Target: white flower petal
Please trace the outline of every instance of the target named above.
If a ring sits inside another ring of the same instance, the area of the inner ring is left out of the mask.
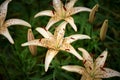
[[[0,27],[2,25],[5,20],[7,12],[8,7],[8,3],[12,1],[13,0],[5,0],[0,6]]]
[[[73,8],[74,5],[77,0],[70,0],[66,5],[65,3],[65,7],[68,9],[66,10],[71,10],[69,9]]]
[[[61,9],[63,6],[62,2],[60,1],[62,0],[53,0],[53,6],[56,12],[60,14],[61,14]]]
[[[60,50],[66,51],[72,54],[78,58],[80,60],[82,60],[83,59],[79,53],[77,53],[77,52],[71,45],[67,43],[63,43],[60,48]]]
[[[23,20],[19,19],[8,19],[10,20],[6,20],[4,24],[5,28],[6,27],[14,25],[21,25],[29,27],[31,27],[31,25],[27,22]]]
[[[44,11],[39,12],[33,17],[35,18],[41,16],[53,16],[54,15],[52,11],[50,10],[46,10]]]
[[[36,40],[32,40],[22,44],[21,46],[26,46],[33,45],[38,46],[47,47],[45,45],[47,44],[44,42],[48,42],[44,40],[47,40],[45,39],[34,39]]]
[[[97,74],[99,75],[96,75],[96,78],[105,78],[116,77],[120,77],[120,72],[107,68],[104,68],[105,71],[101,71],[101,72]]]
[[[74,7],[71,12],[71,15],[73,15],[77,13],[85,11],[90,12],[92,10],[90,8],[82,7]]]
[[[50,48],[47,52],[45,59],[45,70],[47,73],[48,68],[50,64],[50,63],[55,56],[58,52],[58,51],[51,49]]]
[[[68,71],[73,72],[75,72],[81,74],[84,72],[84,68],[80,66],[74,65],[68,65],[66,66],[62,66],[61,68]]]
[[[47,30],[46,30],[43,28],[36,28],[36,29],[43,37],[48,38],[53,35],[51,34],[53,33],[51,33]]]
[[[10,42],[12,44],[14,44],[14,42],[7,28],[3,31],[2,30],[0,34],[4,35]]]
[[[64,35],[67,22],[65,21],[61,23],[56,29],[54,33],[54,37],[56,38],[56,42],[61,42],[59,41],[63,40]]]
[[[106,62],[107,54],[108,54],[107,50],[106,50],[102,52],[100,56],[98,56],[98,57],[95,61],[96,69],[104,66],[105,60]]]
[[[30,45],[29,48],[30,51],[33,56],[35,56],[37,53],[37,47],[32,45]],[[28,41],[34,40],[35,39],[31,29],[28,29],[28,36],[27,37]]]
[[[87,35],[77,34],[73,35],[72,35],[68,37],[65,37],[65,39],[67,43],[71,43],[79,39],[89,39],[91,38]]]
[[[50,19],[46,27],[47,30],[55,23],[61,20],[58,18],[53,17],[53,18]]]
[[[77,28],[74,22],[74,19],[71,17],[67,17],[69,18],[65,18],[65,22],[66,20],[72,27],[76,32],[77,30]]]
[[[86,80],[86,76],[82,75],[81,79],[79,80]]]
[[[83,57],[83,61],[84,65],[87,70],[87,71],[91,71],[92,68],[93,70],[93,60],[89,53],[84,49],[82,48],[78,48],[78,50],[82,52]]]

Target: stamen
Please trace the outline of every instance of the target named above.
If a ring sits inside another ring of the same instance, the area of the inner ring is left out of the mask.
[[[48,30],[44,27],[42,28],[46,31]]]
[[[103,71],[107,71],[102,67],[99,68]]]
[[[89,69],[92,70],[92,69],[89,65]]]
[[[70,51],[70,49],[65,49],[66,51]]]
[[[40,43],[42,39],[40,37],[39,41]]]
[[[82,64],[85,64],[87,60],[86,60],[82,62],[84,63]]]
[[[67,10],[64,5],[63,8],[66,12]]]
[[[101,55],[100,58],[101,58],[105,57]]]
[[[75,40],[74,39],[76,38],[71,37],[71,39]]]
[[[53,15],[56,13],[54,12],[56,11],[52,10]]]

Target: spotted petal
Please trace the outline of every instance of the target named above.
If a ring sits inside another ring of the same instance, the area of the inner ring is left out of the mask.
[[[51,49],[50,48],[47,52],[45,60],[45,70],[47,73],[48,68],[50,64],[50,63],[55,56],[58,52],[58,51]]]
[[[30,51],[33,56],[35,56],[37,53],[37,47],[32,45],[30,45],[29,48]],[[27,35],[28,41],[34,40],[34,36],[31,29],[28,29],[28,37]]]
[[[22,44],[22,46],[26,46],[33,45],[38,46],[47,47],[48,43],[49,43],[48,39],[34,39],[36,40],[32,40]]]
[[[4,35],[10,42],[10,43],[14,44],[14,42],[7,28],[3,31],[2,30],[0,34]]]
[[[5,28],[6,27],[14,25],[21,25],[29,27],[31,27],[31,25],[27,22],[23,20],[19,19],[8,19],[10,20],[6,20],[4,24]]]
[[[62,66],[62,69],[72,72],[75,72],[81,74],[83,73],[85,69],[83,67],[75,65],[68,65],[66,66]]]
[[[2,25],[5,20],[7,12],[8,3],[12,1],[13,0],[5,0],[0,6],[0,27]]]
[[[91,38],[87,35],[77,34],[76,35],[72,35],[68,37],[65,37],[65,39],[67,43],[71,43],[79,39],[89,39]]]
[[[46,27],[47,30],[54,24],[59,21],[60,21],[60,19],[56,17],[54,17],[50,19]]]
[[[60,50],[66,51],[72,54],[78,58],[80,60],[84,59],[80,56],[79,52],[78,54],[77,52],[71,45],[67,43],[63,43],[60,48]]]
[[[72,27],[76,32],[77,30],[77,28],[74,22],[74,19],[71,17],[67,17],[69,18],[65,18],[65,22],[66,20]]]
[[[39,12],[33,17],[35,18],[41,16],[53,16],[54,15],[52,11],[50,10],[46,10],[44,11]]]
[[[65,3],[65,7],[68,9],[66,10],[71,10],[69,9],[73,8],[74,5],[77,0],[70,0],[66,5]]]
[[[53,36],[52,33],[51,33],[47,30],[46,30],[43,28],[36,28],[36,29],[43,37],[48,38],[51,36]]]
[[[82,52],[83,57],[83,61],[84,65],[88,72],[89,71],[92,69],[93,69],[93,59],[92,58],[86,50],[82,48],[78,48],[78,50]]]
[[[95,61],[96,69],[100,67],[103,67],[107,57],[108,52],[107,51],[106,49],[105,52],[104,50],[100,56],[98,56],[98,57]]]
[[[74,7],[71,12],[71,15],[73,15],[77,13],[85,11],[90,12],[92,10],[90,8],[82,7]]]
[[[120,73],[114,70],[108,68],[104,68],[105,71],[101,71],[97,76],[96,74],[96,78],[105,78],[116,77],[120,77]]]
[[[56,38],[56,42],[58,42],[62,40],[63,40],[64,35],[67,22],[65,21],[61,23],[56,29],[54,33],[54,37]]]
[[[62,0],[53,0],[53,6],[56,12],[60,14],[61,14],[61,9],[63,6],[62,2],[60,1]]]

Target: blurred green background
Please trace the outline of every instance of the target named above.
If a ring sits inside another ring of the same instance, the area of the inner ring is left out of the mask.
[[[79,80],[81,76],[80,74],[65,71],[60,68],[63,65],[71,64],[82,65],[82,61],[80,61],[75,57],[72,55],[68,53],[61,51],[59,53],[53,60],[51,63],[49,70],[45,74],[44,67],[44,60],[46,53],[47,49],[42,47],[38,47],[37,49],[37,53],[39,53],[35,56],[32,56],[28,48],[29,47],[21,47],[21,43],[27,42],[27,32],[28,28],[23,26],[10,26],[9,29],[11,35],[15,42],[15,44],[11,45],[7,39],[4,36],[0,35],[0,80],[51,80]],[[69,35],[78,33],[82,34],[86,34],[90,36],[91,36],[92,40],[79,40],[73,43],[72,44],[78,52],[77,47],[82,47],[89,51],[93,56],[95,58],[104,50],[107,48],[109,53],[107,59],[106,63],[106,67],[107,67],[111,68],[120,72],[120,5],[120,0],[78,0],[75,5],[76,6],[83,6],[91,8],[96,4],[99,4],[99,9],[97,13],[96,14],[96,18],[95,20],[91,25],[88,21],[89,12],[82,12],[75,15],[73,15],[73,17],[78,28],[78,32],[74,32],[74,30],[70,27],[69,26],[71,25],[67,25],[65,36],[69,36]],[[41,38],[42,36],[36,31],[35,30],[36,27],[45,27],[50,17],[42,16],[34,19],[34,15],[40,11],[49,9],[53,9],[52,4],[51,6],[52,0],[11,0],[13,1],[9,3],[7,17],[6,19],[15,18],[23,19],[24,20],[28,22],[32,25],[32,28],[35,38]],[[101,26],[105,19],[108,19],[109,23],[109,25],[106,37],[104,41],[100,41],[99,34]],[[119,80],[120,78],[116,77],[112,78],[104,79],[102,80]],[[49,29],[53,34],[54,28],[54,27]],[[5,1],[4,0],[0,0],[0,4]],[[65,4],[66,0],[62,0]],[[58,24],[53,25],[57,27]]]

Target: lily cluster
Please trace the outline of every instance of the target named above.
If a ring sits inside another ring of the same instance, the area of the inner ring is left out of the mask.
[[[95,15],[95,13],[98,9],[98,4],[93,7],[92,9],[84,7],[74,7],[74,5],[77,0],[71,0],[64,5],[61,0],[53,0],[53,6],[54,10],[49,10],[41,11],[35,15],[35,18],[39,16],[50,16],[51,18],[45,28],[37,27],[36,29],[44,38],[39,39],[35,39],[31,29],[28,29],[28,42],[22,44],[22,46],[29,46],[30,52],[33,54],[31,55],[36,55],[37,53],[37,46],[39,46],[47,48],[48,50],[46,54],[45,61],[45,70],[47,73],[50,64],[53,59],[58,53],[60,50],[70,53],[80,60],[82,60],[85,67],[74,65],[76,66],[70,65],[66,66],[62,66],[62,69],[73,72],[78,72],[76,73],[82,74],[82,76],[81,80],[103,80],[100,78],[107,78],[116,76],[120,77],[120,73],[114,70],[108,68],[104,68],[104,64],[107,56],[107,50],[103,51],[103,52],[94,62],[92,58],[86,50],[82,48],[77,48],[82,52],[82,56],[79,54],[71,44],[73,42],[79,39],[91,39],[88,35],[82,34],[77,34],[71,35],[67,37],[64,37],[66,29],[67,24],[69,23],[74,30],[77,31],[77,28],[72,17],[72,15],[74,15],[80,12],[87,11],[85,12],[90,12],[89,18],[89,22],[93,22]],[[0,34],[4,35],[10,42],[11,43],[13,44],[14,42],[9,33],[7,28],[8,26],[17,25],[21,25],[31,27],[31,25],[27,22],[23,20],[19,19],[10,19],[5,21],[6,16],[7,12],[7,8],[8,4],[11,0],[7,0],[3,2],[0,7]],[[106,35],[107,27],[106,29],[107,23],[105,22],[108,22],[106,19],[101,30],[100,37],[102,41],[105,37],[105,33]],[[56,22],[61,21],[61,20],[65,20],[59,24],[56,28],[53,35],[49,30],[49,28],[53,26]]]

